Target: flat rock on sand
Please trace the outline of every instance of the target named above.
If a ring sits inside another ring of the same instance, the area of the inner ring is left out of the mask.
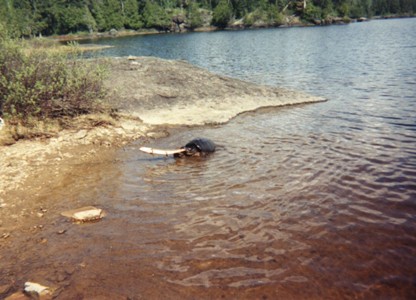
[[[61,215],[71,219],[76,222],[86,222],[97,221],[101,219],[105,216],[105,212],[101,209],[91,206],[86,206],[88,207],[84,207],[66,211],[61,213]]]
[[[119,107],[121,111],[138,117],[148,124],[157,125],[199,125],[224,123],[242,112],[255,110],[262,107],[279,106],[324,101],[325,99],[298,92],[285,89],[259,85],[239,80],[217,75],[183,61],[166,60],[152,57],[130,57],[110,59],[111,75],[107,83],[109,88],[113,90],[116,99],[119,99]]]

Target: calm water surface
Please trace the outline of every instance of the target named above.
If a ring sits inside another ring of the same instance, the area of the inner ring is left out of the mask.
[[[159,147],[176,147],[196,136],[210,137],[221,146],[216,153],[206,158],[185,159],[155,158],[138,152],[139,144],[133,144],[120,151],[116,163],[94,169],[74,180],[73,189],[63,188],[58,194],[61,199],[77,199],[103,207],[109,214],[102,222],[70,230],[67,235],[79,243],[72,246],[74,253],[85,253],[87,265],[95,266],[72,278],[72,286],[82,294],[81,287],[110,285],[120,294],[133,298],[142,295],[152,298],[167,297],[193,299],[333,299],[348,298],[371,299],[416,299],[416,19],[371,22],[341,26],[151,36],[106,40],[101,43],[115,45],[106,55],[149,55],[186,60],[215,72],[259,83],[290,87],[328,98],[329,102],[247,113],[222,126],[186,129],[148,144]],[[76,254],[66,259],[76,261]]]

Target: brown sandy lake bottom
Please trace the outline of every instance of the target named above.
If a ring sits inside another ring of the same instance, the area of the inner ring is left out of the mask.
[[[0,228],[11,236],[0,236],[0,299],[5,286],[15,290],[21,289],[27,280],[56,288],[56,299],[416,299],[416,108],[415,47],[416,19],[381,21],[330,27],[182,35],[168,35],[115,40],[116,46],[107,51],[127,51],[126,55],[163,55],[132,52],[141,47],[172,53],[176,50],[196,57],[176,56],[220,73],[274,86],[285,85],[327,98],[328,102],[264,110],[241,115],[224,125],[211,127],[189,127],[173,130],[167,138],[130,144],[111,156],[103,156],[100,163],[70,166],[71,172],[56,185],[44,186],[36,197],[38,214],[29,215],[21,228],[8,230],[10,215]],[[150,156],[139,151],[140,146],[169,148],[181,146],[196,136],[208,137],[219,145],[217,152],[205,158],[176,159]],[[74,224],[59,214],[64,211],[90,205],[103,209],[108,214],[97,223]]]
[[[330,102],[309,105],[267,110],[242,115],[225,125],[213,127],[183,128],[172,132],[171,136],[146,144],[168,149],[182,144],[197,136],[209,137],[219,145],[217,152],[207,157],[182,159],[155,157],[139,152],[140,143],[131,144],[120,150],[114,158],[97,164],[75,166],[69,177],[57,187],[44,189],[39,201],[48,210],[40,220],[43,226],[2,240],[1,284],[13,282],[19,287],[26,281],[34,281],[57,288],[57,299],[285,299],[392,298],[409,299],[415,297],[415,246],[416,184],[414,137],[406,131],[393,135],[377,125],[377,120],[394,124],[394,120],[375,115],[365,124],[350,114],[339,113],[323,121],[311,117],[314,112],[330,109]],[[94,205],[105,210],[107,214],[100,222],[77,225],[58,214],[62,211],[87,205]],[[343,116],[351,126],[347,129],[339,126],[339,120]]]

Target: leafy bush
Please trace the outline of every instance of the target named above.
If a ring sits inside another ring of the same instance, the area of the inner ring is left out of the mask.
[[[28,48],[28,42],[14,40],[3,36],[0,40],[0,113],[7,119],[13,119],[24,123],[31,119],[71,117],[103,110],[100,100],[105,94],[103,83],[105,72],[103,65],[80,59],[78,51],[73,46],[71,51],[65,53],[61,51],[53,51],[48,48]]]

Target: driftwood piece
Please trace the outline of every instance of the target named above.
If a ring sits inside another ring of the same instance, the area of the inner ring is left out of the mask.
[[[139,150],[143,152],[151,154],[166,155],[166,156],[176,154],[182,153],[186,152],[186,149],[180,149],[168,150],[158,149],[147,147],[141,147]]]

